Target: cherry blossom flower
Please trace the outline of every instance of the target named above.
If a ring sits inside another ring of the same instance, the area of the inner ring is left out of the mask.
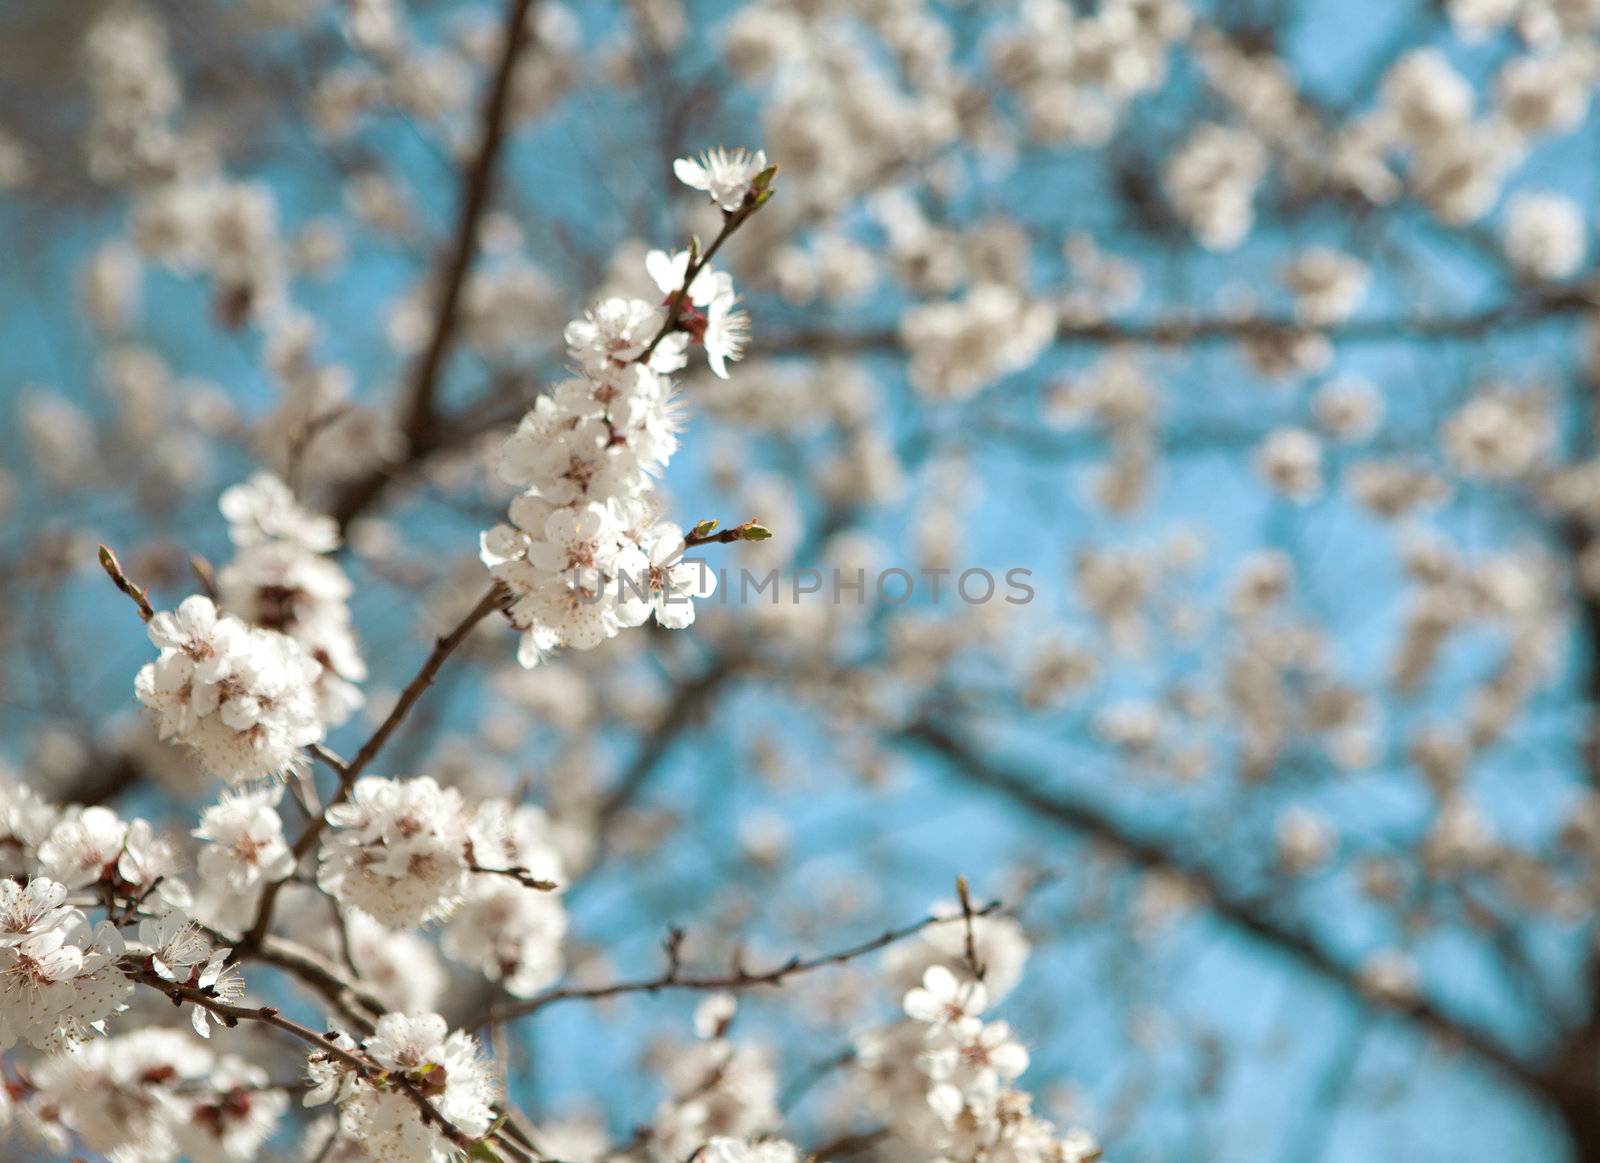
[[[132,987],[115,965],[125,946],[117,928],[106,921],[92,928],[81,910],[52,908],[32,923],[31,930],[10,933],[0,945],[0,1048],[8,1048],[20,1040],[48,1050],[60,1050],[102,1029],[103,1020],[119,1009]],[[64,887],[46,881],[34,894],[20,919],[64,893]]]
[[[453,789],[443,789],[430,777],[404,780],[367,776],[356,783],[347,802],[330,807],[326,813],[331,827],[322,841],[317,877],[319,886],[345,904],[358,908],[379,922],[395,928],[419,924],[447,915],[459,902],[466,886],[468,823],[460,795]]]
[[[403,1077],[407,1084],[418,1087],[441,1117],[463,1134],[476,1137],[486,1131],[493,1120],[494,1082],[473,1038],[462,1031],[450,1032],[444,1018],[432,1013],[390,1014],[380,1018],[372,1035],[364,1041],[365,1052],[378,1067]],[[447,1163],[458,1156],[456,1149],[434,1124],[424,1121],[410,1101],[395,1089],[374,1087],[328,1056],[313,1056],[309,1070],[315,1087],[304,1097],[307,1106],[335,1100],[340,1106],[344,1134],[376,1157],[414,1163]]]
[[[730,153],[720,147],[706,151],[698,159],[680,158],[674,162],[674,172],[681,182],[692,189],[705,191],[712,202],[726,212],[736,211],[744,204],[756,178],[768,168],[765,152],[759,149],[752,154],[741,148]]]
[[[205,843],[197,858],[198,871],[203,879],[223,882],[232,893],[246,893],[266,882],[280,880],[293,872],[294,862],[283,834],[283,824],[275,808],[283,793],[280,785],[250,792],[225,794],[219,802],[205,810],[193,835]]]
[[[155,713],[162,738],[189,745],[204,765],[229,782],[239,784],[301,768],[305,761],[301,749],[324,736],[313,686],[322,669],[297,641],[277,632],[250,628],[234,617],[219,614],[210,599],[197,595],[186,599],[175,613],[157,613],[151,620],[147,632],[162,655],[139,671],[135,693]]]
[[[981,982],[961,979],[942,965],[929,966],[924,976],[922,985],[908,992],[903,1003],[906,1014],[912,1019],[940,1026],[958,1025],[979,1017],[988,1006],[987,991]]]

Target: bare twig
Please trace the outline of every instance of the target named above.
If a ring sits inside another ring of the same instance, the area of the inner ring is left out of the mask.
[[[559,1002],[573,1000],[596,1001],[627,994],[669,991],[724,990],[783,985],[789,978],[850,961],[874,953],[934,926],[962,922],[962,917],[930,915],[903,927],[886,930],[873,938],[836,951],[805,957],[796,955],[770,970],[752,971],[738,966],[723,974],[687,974],[682,971],[680,951],[682,940],[681,930],[673,930],[667,942],[668,969],[655,977],[590,987],[566,987],[550,989],[531,998],[497,1008],[488,1018],[489,1023],[513,1020]],[[986,916],[1001,909],[998,900],[973,911],[973,917]]]
[[[979,958],[977,952],[974,919],[975,915],[971,899],[969,883],[964,875],[957,875],[956,886],[964,924],[964,945],[965,957],[976,981],[982,982],[986,974],[986,966]]]
[[[366,769],[427,689],[435,680],[444,663],[466,640],[479,623],[506,604],[509,594],[501,584],[495,582],[449,633],[437,639],[432,650],[417,674],[401,693],[390,713],[350,761],[341,780],[343,784],[351,783]]]
[[[534,877],[527,869],[519,866],[507,868],[494,868],[482,866],[474,862],[468,865],[469,870],[475,873],[502,876],[514,880],[525,887],[539,891],[548,892],[556,891],[560,886],[557,882]]]
[[[409,443],[415,443],[435,419],[435,401],[440,377],[457,332],[463,286],[477,248],[478,229],[492,193],[498,163],[506,139],[512,82],[517,61],[532,39],[529,16],[534,0],[508,0],[501,32],[501,52],[480,117],[478,149],[471,166],[463,175],[454,236],[436,288],[439,296],[430,337],[413,375],[401,428]]]
[[[353,1028],[365,1033],[372,1029],[374,1019],[386,1011],[384,1004],[353,978],[345,977],[311,950],[281,937],[267,936],[253,954],[253,959],[280,969],[318,995]]]
[[[220,605],[220,595],[214,569],[209,560],[197,553],[189,554],[188,563],[203,593],[215,604]]]
[[[118,589],[135,602],[142,620],[148,624],[155,612],[147,596],[147,590],[136,586],[127,576],[114,552],[102,543],[99,547],[99,562]]]

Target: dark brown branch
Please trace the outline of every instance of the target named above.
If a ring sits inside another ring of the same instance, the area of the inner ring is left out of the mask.
[[[476,250],[479,227],[492,193],[497,167],[506,139],[512,81],[518,59],[532,39],[529,16],[533,0],[508,0],[502,32],[501,52],[480,119],[478,150],[471,165],[463,175],[455,232],[437,289],[438,299],[433,329],[412,379],[401,430],[410,445],[416,443],[435,420],[435,403],[439,381],[458,329],[461,295]]]
[[[964,922],[961,915],[950,916],[929,915],[913,923],[885,931],[870,939],[836,951],[805,957],[797,955],[769,970],[753,971],[737,966],[722,974],[686,974],[682,970],[678,952],[683,937],[677,929],[667,943],[668,969],[657,976],[590,987],[562,987],[550,989],[533,997],[497,1008],[488,1019],[491,1024],[507,1021],[534,1013],[556,1002],[575,1000],[596,1001],[629,994],[669,991],[726,990],[782,985],[791,977],[843,963],[871,954],[935,926]],[[997,900],[974,910],[972,916],[983,917],[1001,910]]]
[[[880,1127],[871,1130],[846,1134],[816,1148],[812,1154],[815,1159],[828,1160],[847,1157],[865,1152],[877,1146],[889,1138],[891,1133],[887,1128]]]
[[[151,970],[125,964],[124,973],[132,980],[157,990],[179,1005],[188,1002],[208,1011],[226,1026],[232,1027],[243,1021],[263,1024],[282,1031],[325,1054],[340,1061],[369,1081],[398,1089],[417,1110],[425,1122],[437,1128],[444,1137],[461,1150],[470,1152],[478,1141],[455,1126],[404,1076],[382,1069],[362,1056],[336,1045],[333,1040],[283,1016],[275,1007],[244,1007],[221,1001],[209,991],[195,986],[168,981]]]
[[[1365,1007],[1378,1008],[1362,987],[1356,970],[1340,961],[1300,926],[1272,915],[1263,904],[1230,888],[1209,868],[1160,841],[1140,835],[1095,805],[1048,789],[1048,782],[1037,772],[1015,770],[992,761],[945,729],[923,721],[901,732],[902,740],[939,756],[958,779],[1003,795],[1041,819],[1106,844],[1138,868],[1174,874],[1203,890],[1211,912],[1232,926],[1289,955],[1294,961]],[[1445,1043],[1461,1045],[1535,1091],[1543,1092],[1543,1075],[1490,1034],[1421,997],[1385,1003],[1385,1010],[1404,1016]]]
[[[148,773],[133,755],[123,752],[109,754],[94,752],[73,777],[63,783],[59,789],[51,788],[49,794],[58,802],[92,806],[106,803],[142,781]]]
[[[526,868],[519,867],[503,868],[492,868],[473,863],[468,866],[470,871],[475,873],[507,877],[530,889],[546,892],[556,891],[560,886],[554,881],[534,877]]]
[[[1292,318],[1252,316],[1199,316],[1123,322],[1117,321],[1063,322],[1056,331],[1055,342],[1062,345],[1132,345],[1161,347],[1259,341],[1278,341],[1315,333],[1335,342],[1377,342],[1401,339],[1427,340],[1480,338],[1501,331],[1536,326],[1557,318],[1588,315],[1597,308],[1596,295],[1585,287],[1559,288],[1485,309],[1453,315],[1421,315],[1358,319],[1324,327],[1313,327]],[[798,331],[769,337],[762,346],[771,352],[859,353],[900,352],[903,346],[894,330],[851,333]]]
[[[438,419],[409,443],[401,460],[374,466],[335,491],[328,503],[327,511],[344,529],[379,502],[391,488],[408,480],[433,456],[463,448],[488,432],[514,423],[526,409],[525,391],[509,391],[490,394],[476,404],[451,417]]]
[[[499,583],[494,583],[449,634],[437,639],[432,650],[417,674],[402,692],[385,720],[349,762],[343,782],[353,782],[376,756],[426,690],[435,680],[445,661],[463,644],[480,622],[505,605],[510,595]]]
[[[309,950],[279,937],[267,936],[253,955],[254,959],[283,971],[318,995],[353,1028],[365,1033],[372,1029],[374,1019],[386,1011],[383,1004],[353,980],[347,979]]]

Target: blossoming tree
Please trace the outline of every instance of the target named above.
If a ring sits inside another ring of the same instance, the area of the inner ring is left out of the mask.
[[[1599,749],[1600,470],[1595,451],[1590,93],[1600,76],[1600,7],[1582,0],[1452,0],[1439,4],[1113,0],[934,5],[913,0],[567,3],[550,0],[116,0],[82,7],[20,0],[0,17],[0,215],[9,360],[0,549],[0,1127],[23,1158],[762,1162],[855,1158],[1081,1163],[1105,1157],[1362,1158],[1361,1131],[1394,1117],[1456,1156],[1600,1159]]]

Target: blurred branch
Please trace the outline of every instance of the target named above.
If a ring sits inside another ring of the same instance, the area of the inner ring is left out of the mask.
[[[631,805],[653,776],[669,748],[691,725],[731,676],[734,666],[727,659],[719,659],[698,676],[680,684],[672,702],[643,743],[634,759],[603,801],[597,814],[597,828],[602,835],[618,815]]]
[[[1370,1010],[1400,1014],[1446,1044],[1460,1045],[1536,1092],[1544,1093],[1546,1077],[1493,1036],[1424,998],[1378,1004],[1361,985],[1357,970],[1338,959],[1298,923],[1273,915],[1261,901],[1242,895],[1222,882],[1214,871],[1158,839],[1142,836],[1098,806],[1062,791],[1045,791],[1048,782],[1040,773],[1011,768],[992,761],[947,730],[924,721],[906,728],[902,740],[939,756],[958,779],[1003,795],[1041,819],[1104,843],[1137,868],[1179,876],[1205,893],[1211,912],[1233,927],[1282,951],[1302,967]]]
[[[481,115],[478,149],[472,164],[463,175],[455,233],[436,292],[439,296],[433,329],[413,378],[400,430],[409,444],[415,444],[434,421],[438,383],[456,335],[462,289],[477,248],[478,229],[492,192],[497,167],[507,135],[507,116],[514,72],[519,57],[532,40],[529,17],[534,0],[508,0],[503,28],[501,54]]]
[[[1214,315],[1122,322],[1114,321],[1064,322],[1056,329],[1055,342],[1062,345],[1098,345],[1187,346],[1220,343],[1277,341],[1315,333],[1333,342],[1377,342],[1401,339],[1439,340],[1480,338],[1496,332],[1540,325],[1550,320],[1591,313],[1597,309],[1596,293],[1586,285],[1552,289],[1477,311],[1454,314],[1362,318],[1319,328],[1288,317]],[[901,351],[903,346],[896,331],[842,333],[830,330],[799,330],[772,336],[761,345],[768,354],[839,354]]]
[[[381,464],[365,472],[337,490],[326,509],[343,529],[373,507],[392,486],[407,479],[432,456],[466,447],[474,440],[500,427],[514,423],[526,411],[527,401],[522,392],[507,390],[489,394],[475,404],[452,417],[435,420],[409,443],[402,459],[391,464]]]
[[[938,925],[967,923],[961,913],[952,916],[931,914],[899,928],[885,930],[876,937],[838,950],[807,957],[796,955],[770,970],[752,971],[736,965],[726,974],[685,974],[678,957],[684,933],[674,929],[666,942],[668,968],[658,976],[591,987],[563,987],[551,989],[527,999],[504,1006],[491,1013],[483,1024],[504,1022],[528,1015],[557,1002],[572,1000],[596,1001],[632,993],[654,993],[671,990],[726,990],[765,986],[781,986],[788,978],[848,962],[870,954]],[[982,917],[1001,911],[1001,902],[992,901],[972,911],[971,916]]]

